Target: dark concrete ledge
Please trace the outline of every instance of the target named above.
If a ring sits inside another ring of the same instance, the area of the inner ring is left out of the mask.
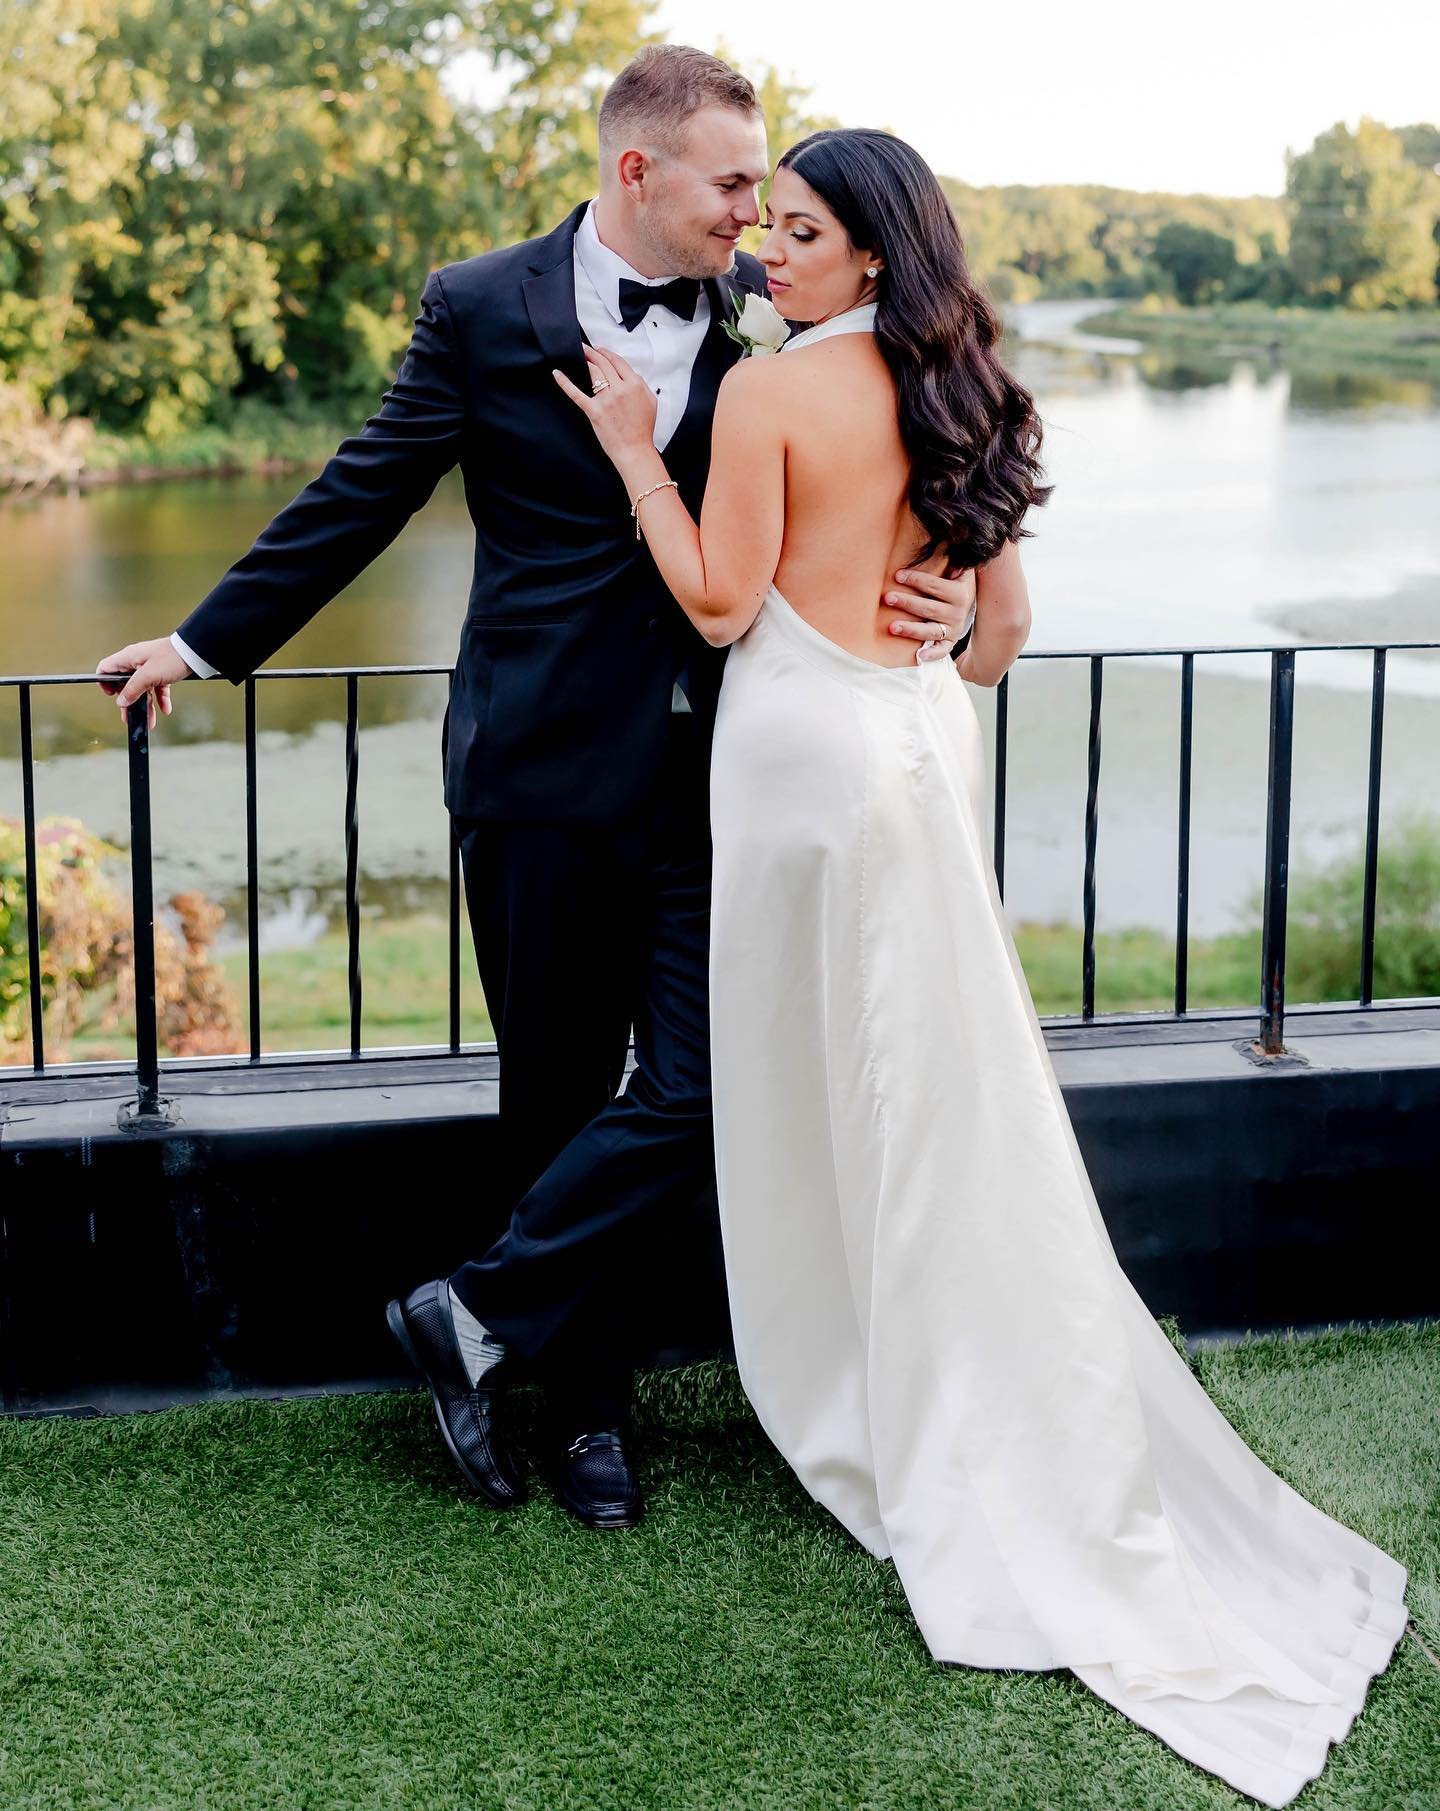
[[[388,1296],[481,1250],[502,1227],[507,1209],[495,1190],[497,1063],[492,1047],[462,1051],[193,1061],[163,1070],[164,1123],[127,1123],[135,1077],[122,1065],[79,1065],[0,1081],[0,1398],[4,1412],[104,1412],[212,1397],[295,1394],[406,1383],[382,1320]],[[1440,1312],[1440,1282],[1418,1255],[1433,1235],[1440,1105],[1440,1006],[1297,1010],[1287,1021],[1287,1057],[1256,1057],[1253,1013],[1048,1024],[1046,1038],[1120,1263],[1154,1314],[1173,1313],[1192,1339],[1235,1330],[1411,1318]],[[658,1362],[730,1352],[719,1241],[712,1215],[700,1209],[673,1228],[659,1282],[635,1281],[654,1314],[642,1346]],[[964,1149],[956,1149],[956,1190],[965,1189]]]

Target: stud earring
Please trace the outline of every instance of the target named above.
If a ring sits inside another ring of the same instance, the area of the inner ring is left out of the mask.
[[[879,273],[878,268],[872,265],[866,268],[866,275],[870,278],[875,278]]]

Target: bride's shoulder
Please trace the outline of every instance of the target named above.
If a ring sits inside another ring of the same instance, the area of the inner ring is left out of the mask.
[[[786,374],[778,369],[786,362],[781,358],[747,356],[737,359],[726,371],[719,386],[714,410],[713,427],[716,447],[756,449],[766,446],[779,446],[787,440],[795,410]]]
[[[747,355],[736,360],[723,375],[718,396],[732,408],[758,414],[775,407],[775,399],[785,390],[787,373],[781,369],[786,362],[780,357]]]

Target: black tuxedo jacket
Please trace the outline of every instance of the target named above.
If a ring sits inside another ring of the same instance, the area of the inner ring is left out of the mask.
[[[708,740],[726,651],[709,646],[664,587],[644,542],[637,542],[626,490],[580,410],[554,383],[552,367],[590,389],[574,301],[573,242],[584,204],[548,235],[437,268],[426,280],[410,346],[380,408],[270,524],[177,628],[182,639],[235,684],[240,684],[385,548],[458,461],[476,536],[473,576],[442,739],[445,804],[462,816],[615,824],[643,810],[658,780],[677,677]],[[732,273],[706,282],[711,320],[693,369],[686,412],[663,452],[667,468],[697,520],[708,473],[712,416],[720,380],[741,350],[723,331],[734,293],[765,292],[763,266],[739,252]]]

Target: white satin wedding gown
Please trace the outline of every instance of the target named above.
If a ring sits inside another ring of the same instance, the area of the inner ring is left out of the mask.
[[[982,733],[966,686],[943,660],[889,669],[840,648],[771,589],[752,628],[729,649],[712,752],[711,1069],[722,1231],[739,1376],[762,1425],[810,1494],[876,1557],[890,1557],[933,1657],[985,1668],[1064,1669],[1185,1757],[1270,1806],[1287,1805],[1344,1737],[1407,1624],[1405,1566],[1301,1497],[1244,1444],[1147,1310],[1118,1263],[1082,1162],[998,894],[984,827]],[[786,355],[831,333],[872,329],[874,306],[853,309],[789,340]]]

